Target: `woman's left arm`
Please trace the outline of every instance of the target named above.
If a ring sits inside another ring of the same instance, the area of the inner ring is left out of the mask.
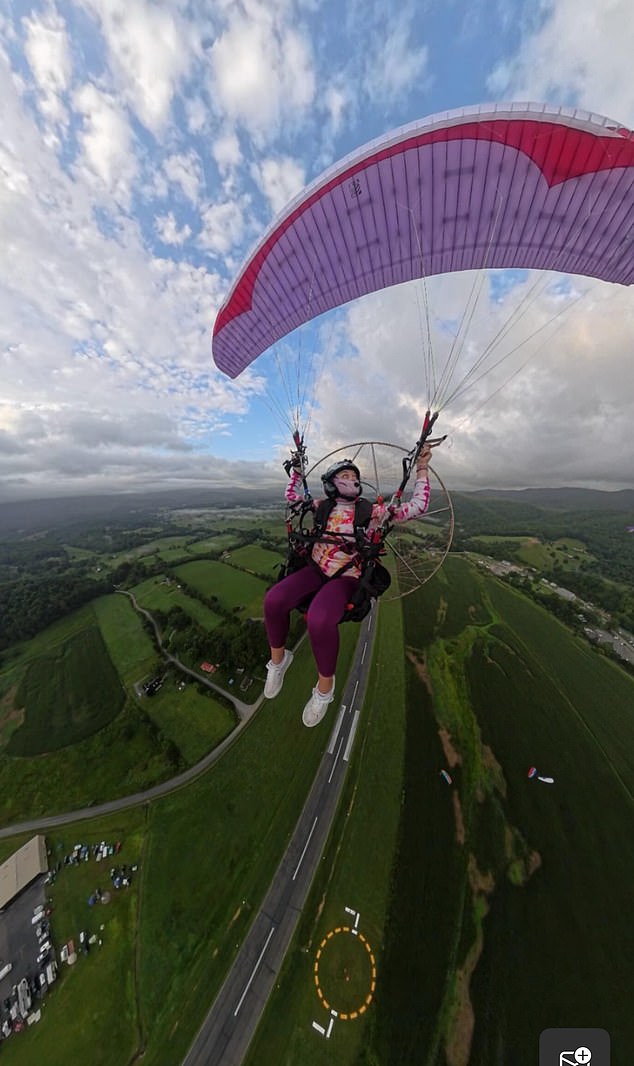
[[[429,505],[431,491],[428,474],[428,466],[431,455],[431,447],[425,443],[416,464],[416,479],[413,493],[409,501],[400,505],[394,512],[393,521],[398,522],[404,522],[420,516],[425,513]]]

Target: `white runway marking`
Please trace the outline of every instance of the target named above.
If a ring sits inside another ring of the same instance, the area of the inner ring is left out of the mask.
[[[348,761],[359,718],[359,711],[355,711],[354,717],[345,751],[343,757],[343,761]]]
[[[323,1027],[318,1024],[317,1022],[313,1021],[312,1024],[313,1028],[315,1029],[323,1036],[325,1035],[326,1031]]]
[[[334,1022],[334,1018],[331,1017],[327,1032],[326,1033],[326,1038],[330,1038],[331,1033]]]
[[[339,715],[335,724],[329,745],[327,751],[329,755],[333,753],[336,741],[343,719],[346,709],[346,705],[342,705]]]
[[[354,925],[355,931],[358,927],[358,926],[360,918],[360,914],[357,912],[355,921]]]
[[[295,880],[300,867],[308,847],[318,819],[318,816],[316,816],[310,831],[305,845],[292,878],[292,880]]]
[[[272,936],[276,927],[272,927],[268,935],[265,943],[260,954],[238,1004],[234,1012],[234,1017],[237,1015],[243,1003],[260,964]]]
[[[331,768],[327,783],[331,782],[343,744],[343,737],[340,742],[339,747]]]

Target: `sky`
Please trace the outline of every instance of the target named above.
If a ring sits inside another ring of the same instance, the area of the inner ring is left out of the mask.
[[[414,443],[427,400],[422,338],[429,314],[439,363],[450,349],[465,308],[479,292],[461,359],[476,358],[507,320],[512,356],[440,413],[437,427],[448,439],[434,454],[433,464],[449,489],[574,485],[613,490],[634,485],[631,431],[634,413],[634,298],[631,290],[585,279],[498,274],[477,282],[466,274],[400,286],[362,299],[314,322],[231,382],[213,364],[210,341],[216,315],[244,258],[288,201],[341,157],[394,128],[438,112],[491,101],[537,101],[584,108],[634,128],[634,23],[629,0],[363,0],[112,0],[0,2],[0,501],[52,496],[229,485],[284,487],[280,460],[291,445],[281,408],[294,365],[316,367],[305,397],[306,438],[311,458],[357,440],[389,440],[406,447]],[[521,325],[509,317],[525,306]]]

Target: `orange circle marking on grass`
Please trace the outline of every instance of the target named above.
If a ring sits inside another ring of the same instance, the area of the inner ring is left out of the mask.
[[[374,955],[368,942],[363,934],[355,930],[354,934],[364,946],[369,956],[371,967],[371,976],[370,989],[363,1003],[354,1011],[347,1013],[338,1013],[337,1016],[342,1020],[352,1020],[363,1014],[367,1009],[372,1001],[376,986],[376,964]],[[318,995],[325,1009],[336,1014],[335,1010],[326,999],[321,988],[319,980],[319,961],[324,948],[328,941],[337,934],[353,934],[353,930],[348,926],[342,926],[328,932],[319,946],[314,967],[314,978]]]

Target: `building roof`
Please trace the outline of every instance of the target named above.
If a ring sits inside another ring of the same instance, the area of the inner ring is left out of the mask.
[[[7,906],[10,902],[40,874],[47,872],[48,866],[45,837],[37,834],[0,865],[0,910]]]

